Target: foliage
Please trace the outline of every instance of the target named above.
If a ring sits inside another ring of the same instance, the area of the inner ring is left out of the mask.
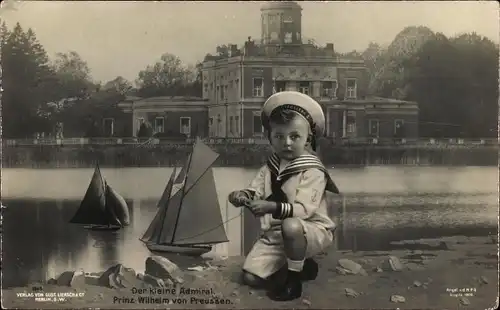
[[[2,134],[7,137],[30,137],[34,132],[46,129],[50,126],[45,118],[39,115],[39,111],[44,108],[45,103],[55,98],[53,87],[55,83],[55,76],[49,65],[48,58],[44,49],[37,40],[34,32],[30,28],[25,32],[18,22],[10,32],[3,22],[1,28],[2,85],[4,90],[2,97]]]
[[[474,34],[463,34],[449,39],[441,33],[434,33],[426,27],[408,27],[399,33],[387,49],[382,49],[374,43],[362,54],[370,73],[370,90],[373,95],[419,102],[420,111],[419,132],[420,136],[477,138],[497,136],[498,94],[498,47],[488,39]]]
[[[167,96],[201,96],[201,65],[199,64],[195,67],[189,66],[185,66],[177,56],[166,53],[161,56],[161,60],[152,65],[147,66],[144,70],[140,71],[136,83],[139,89],[139,95],[142,97]]]

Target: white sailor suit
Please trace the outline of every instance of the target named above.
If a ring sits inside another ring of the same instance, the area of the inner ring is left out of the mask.
[[[268,160],[266,165],[262,167],[248,188],[243,191],[250,200],[268,200],[280,203],[279,214],[266,214],[260,218],[262,233],[247,256],[242,269],[264,279],[276,272],[286,263],[281,226],[282,220],[288,217],[297,218],[302,224],[307,242],[306,259],[316,255],[333,243],[333,231],[336,226],[327,213],[327,203],[325,197],[325,191],[338,192],[337,188],[320,160],[314,155],[303,155],[289,162],[280,170],[280,159],[274,153]]]

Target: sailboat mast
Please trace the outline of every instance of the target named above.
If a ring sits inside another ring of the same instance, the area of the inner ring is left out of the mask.
[[[182,204],[184,199],[187,181],[188,176],[191,165],[191,160],[192,162],[193,155],[191,155],[190,157],[189,155],[189,160],[188,164],[186,168],[185,175],[184,183],[183,185],[181,199],[179,205],[180,208],[182,208]],[[180,214],[181,213],[179,209],[179,212],[177,212],[176,220],[172,236],[172,243],[175,239],[175,236],[179,220]],[[191,152],[194,152],[194,144],[193,147],[193,151]],[[195,143],[197,142],[196,140]]]

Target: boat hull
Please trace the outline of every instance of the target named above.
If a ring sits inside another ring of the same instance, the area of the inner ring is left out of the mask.
[[[106,225],[85,225],[84,228],[88,230],[97,231],[116,231],[120,229],[122,227],[115,225],[110,225],[112,226]]]
[[[187,255],[192,256],[199,256],[206,253],[210,252],[212,250],[212,246],[198,245],[181,246],[175,245],[162,245],[156,244],[146,243],[147,248],[152,252],[160,252],[175,253]]]

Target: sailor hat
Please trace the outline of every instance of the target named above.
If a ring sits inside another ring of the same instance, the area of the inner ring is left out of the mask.
[[[281,110],[292,110],[297,112],[303,116],[309,122],[313,135],[318,136],[324,135],[325,127],[325,117],[322,108],[319,103],[307,95],[296,91],[282,91],[274,94],[267,99],[263,106],[262,111],[261,118],[263,126],[267,129],[269,128],[269,121],[271,114]]]

